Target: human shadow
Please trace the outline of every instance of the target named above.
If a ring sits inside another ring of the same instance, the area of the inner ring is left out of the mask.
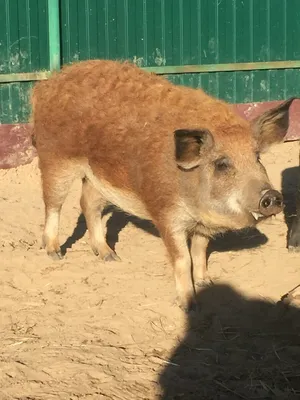
[[[281,178],[281,184],[282,188],[281,188],[284,199],[284,216],[285,222],[287,226],[287,234],[286,239],[288,240],[293,221],[295,217],[296,213],[297,191],[298,185],[300,185],[300,167],[296,167],[288,168],[282,171]]]
[[[297,302],[297,296],[292,294],[284,296],[276,303],[261,299],[249,299],[227,284],[216,284],[204,288],[199,292],[197,298],[200,310],[196,313],[192,313],[187,316],[187,328],[185,336],[168,360],[158,379],[161,389],[161,395],[160,400],[215,400],[266,399],[295,400],[300,398],[300,309],[293,302]]]
[[[249,249],[258,247],[264,244],[268,241],[267,237],[254,227],[241,230],[228,232],[218,236],[210,241],[208,249],[208,256],[215,251],[219,252],[234,251],[238,251],[244,249]],[[156,237],[161,237],[157,229],[152,222],[148,220],[144,220],[126,213],[112,206],[107,206],[102,214],[103,217],[111,213],[111,215],[107,222],[107,226],[106,239],[109,246],[114,250],[117,243],[118,243],[120,233],[128,224],[132,224],[139,229],[147,233]],[[66,241],[61,247],[62,254],[65,255],[68,249],[84,236],[87,229],[84,217],[82,213],[78,218],[76,226],[72,234],[68,237]]]

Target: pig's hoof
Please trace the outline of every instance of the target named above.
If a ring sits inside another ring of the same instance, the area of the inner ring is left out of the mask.
[[[296,232],[296,233],[293,234],[293,232],[291,235],[288,242],[288,251],[291,252],[300,252],[300,233]]]
[[[63,259],[63,257],[61,252],[60,250],[58,251],[53,251],[47,252],[48,256],[54,261],[57,261]]]
[[[119,256],[114,252],[113,251],[111,252],[106,254],[102,259],[106,262],[116,261],[120,262],[121,260]]]
[[[298,245],[294,246],[289,244],[288,247],[288,251],[291,253],[300,252],[300,242]]]
[[[98,248],[94,247],[92,247],[92,249],[95,255],[105,262],[117,261],[121,261],[120,257],[112,250],[111,250],[104,252],[99,251]]]
[[[205,288],[209,287],[213,285],[213,282],[211,278],[207,277],[204,279],[200,280],[196,282],[195,283],[195,287],[201,289],[201,288]]]
[[[289,252],[300,252],[300,221],[297,217],[292,226],[288,242],[288,248]]]
[[[183,312],[187,314],[196,313],[198,310],[198,306],[196,301],[197,300],[193,298],[192,300],[188,301],[183,301],[182,299],[178,298],[177,298],[176,302],[178,306]]]
[[[185,313],[190,315],[191,314],[197,313],[198,311],[198,307],[196,303],[197,302],[193,302],[187,306],[182,306],[180,307]]]

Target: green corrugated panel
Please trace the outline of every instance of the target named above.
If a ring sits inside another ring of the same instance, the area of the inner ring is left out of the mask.
[[[62,0],[63,35],[66,48],[63,61],[68,62],[78,58],[83,59],[92,57],[138,59],[146,66],[194,64],[207,64],[216,63],[279,60],[284,60],[287,50],[284,45],[291,34],[294,38],[299,29],[299,5],[295,1],[275,0],[129,0]],[[289,29],[286,33],[286,15],[288,15]],[[297,59],[294,54],[290,54],[289,59]]]
[[[0,73],[8,73],[31,72],[49,68],[47,25],[48,27],[47,0],[0,0]],[[28,99],[30,83],[14,83],[12,84],[0,84],[0,123],[8,123],[23,122],[28,119],[29,110]]]
[[[141,67],[204,64],[290,60],[300,60],[300,4],[298,0],[113,0],[62,0],[62,42],[63,62],[68,63],[74,60],[93,58],[128,59],[136,63]],[[298,81],[299,70],[276,70],[272,71],[227,72],[200,74],[170,75],[168,78],[175,83],[198,87],[202,87],[210,93],[232,102],[244,102],[282,99],[291,94],[300,94],[294,82]]]
[[[128,59],[143,67],[162,67],[167,66],[286,60],[300,60],[300,0],[60,0],[61,14],[61,38],[63,63],[93,58],[118,59]],[[47,0],[0,0],[0,73],[34,71],[48,68]],[[292,94],[299,95],[300,89],[298,85],[300,70],[286,70],[206,73],[198,74],[171,75],[167,78],[176,83],[197,87],[202,87],[210,93],[232,102],[244,102],[282,99]],[[23,120],[28,113],[24,111],[24,102],[20,100],[30,85],[21,83],[12,85],[6,84],[0,86],[0,94],[2,110],[0,122]]]
[[[261,101],[280,100],[294,96],[299,96],[300,90],[300,69],[294,69],[292,70],[253,71],[245,72],[230,72],[214,73],[192,74],[176,74],[168,75],[167,79],[176,84],[188,86],[196,88],[201,88],[208,93],[232,103],[241,103]],[[220,88],[228,88],[222,93]]]
[[[29,116],[30,112],[29,101],[30,91],[32,87],[32,82],[15,82],[17,83],[5,84],[0,84],[0,102],[1,106],[0,123],[20,123],[28,121]]]

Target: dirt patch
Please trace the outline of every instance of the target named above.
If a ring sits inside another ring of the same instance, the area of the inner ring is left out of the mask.
[[[300,283],[300,254],[288,253],[286,246],[287,225],[293,212],[299,148],[297,143],[287,143],[273,149],[263,160],[273,183],[278,189],[283,184],[287,205],[286,213],[252,231],[227,235],[212,244],[209,268],[215,284],[200,291],[201,314],[187,317],[174,305],[175,289],[171,270],[166,257],[164,246],[152,227],[120,214],[107,214],[109,241],[114,244],[122,262],[103,264],[90,251],[85,225],[79,209],[80,182],[76,182],[64,206],[61,227],[61,241],[67,254],[61,262],[52,262],[39,247],[43,221],[43,207],[37,162],[16,169],[0,171],[1,187],[0,288],[0,398],[29,400],[110,399],[286,399],[300,399],[300,312],[295,294],[291,304],[279,302],[282,296]]]

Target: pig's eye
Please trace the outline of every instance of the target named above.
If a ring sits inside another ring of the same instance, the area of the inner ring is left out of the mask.
[[[214,164],[215,164],[215,168],[216,170],[222,172],[220,171],[225,171],[230,167],[230,163],[228,159],[229,158],[223,157],[218,159],[217,159]]]
[[[261,160],[260,155],[261,154],[257,152],[256,155],[257,162],[260,162]]]

